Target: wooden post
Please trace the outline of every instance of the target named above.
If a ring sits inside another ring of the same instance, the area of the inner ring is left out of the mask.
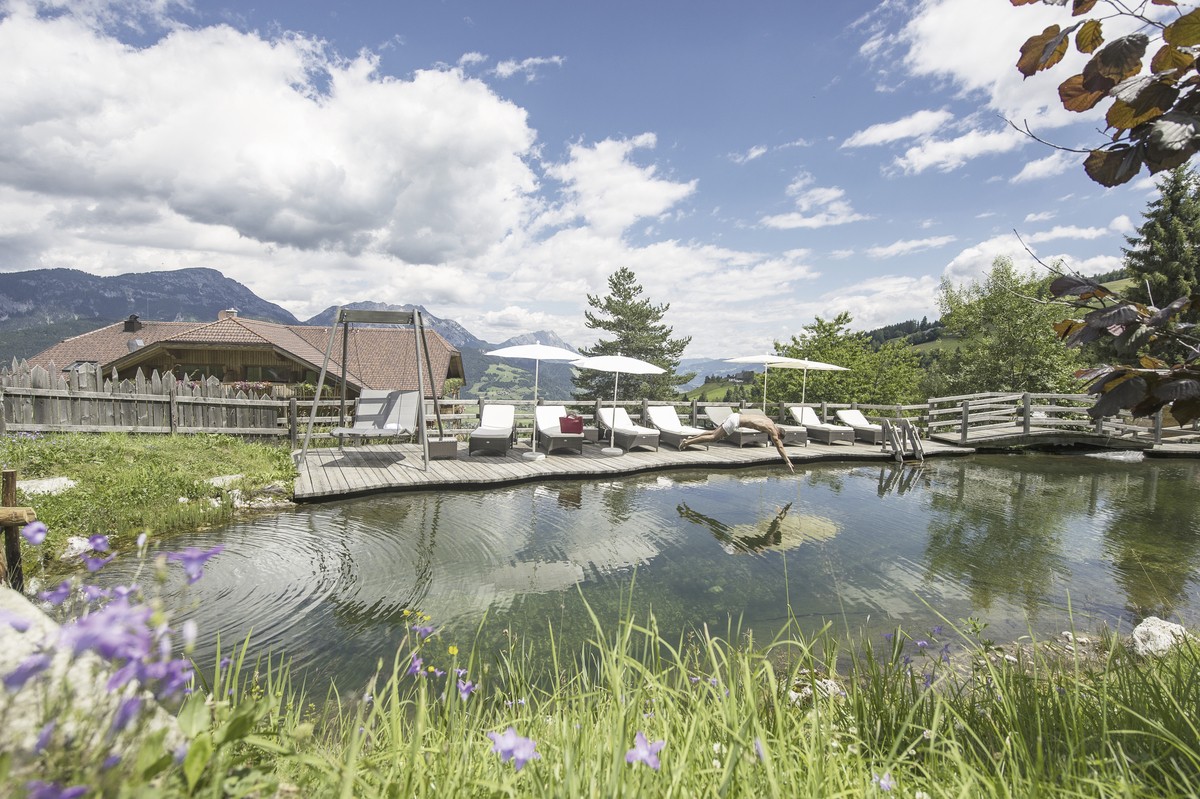
[[[1154,444],[1162,444],[1163,418],[1165,409],[1161,408],[1156,413],[1154,419]]]
[[[292,449],[295,449],[298,442],[298,430],[299,426],[298,413],[298,399],[294,396],[289,399],[287,415],[290,445]]]
[[[0,487],[0,523],[4,531],[4,563],[6,567],[9,585],[18,592],[23,592],[24,588],[23,572],[21,560],[20,530],[22,525],[37,518],[31,508],[16,508],[16,494],[17,474],[15,470],[4,470],[2,474],[2,487]]]
[[[649,416],[648,413],[649,403],[648,399],[643,398],[641,405],[641,417],[637,423],[643,426],[648,426],[648,420]]]
[[[963,400],[961,410],[960,433],[960,445],[966,445],[968,438],[969,404],[969,400]]]
[[[1023,419],[1023,431],[1025,435],[1030,435],[1032,426],[1031,415],[1031,394],[1027,392],[1022,395]]]
[[[168,422],[171,435],[176,433],[179,425],[177,393],[177,384],[173,376],[168,385],[168,397],[169,401],[168,408]]]
[[[690,425],[694,427],[698,427],[698,399],[693,399],[691,403],[691,414]],[[0,424],[2,424],[2,408],[0,408]]]

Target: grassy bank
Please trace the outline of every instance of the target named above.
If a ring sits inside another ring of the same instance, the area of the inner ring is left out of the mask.
[[[0,437],[0,467],[16,470],[19,480],[66,476],[77,485],[59,494],[18,493],[18,505],[33,507],[50,529],[49,545],[29,554],[25,571],[41,551],[47,559],[55,559],[69,536],[108,535],[114,547],[129,548],[142,531],[158,537],[229,520],[232,514],[231,488],[249,495],[273,484],[282,484],[289,497],[295,473],[288,449],[279,443],[249,443],[233,437],[216,435],[32,434],[17,433]],[[208,482],[211,477],[242,475],[228,486],[218,487]]]
[[[614,630],[595,629],[595,642],[579,652],[557,652],[553,669],[534,673],[519,644],[504,653],[481,653],[448,641],[416,617],[409,637],[371,683],[345,687],[320,707],[292,686],[285,670],[228,659],[200,676],[206,689],[185,700],[178,717],[189,744],[166,757],[157,738],[104,768],[47,747],[35,764],[8,763],[16,779],[32,773],[59,786],[91,786],[96,795],[340,797],[551,796],[591,797],[992,796],[1190,796],[1200,781],[1200,740],[1194,710],[1200,703],[1200,652],[1190,646],[1161,661],[1138,661],[1116,645],[1089,662],[1033,647],[1010,659],[958,632],[941,633],[949,648],[898,631],[891,640],[860,642],[850,654],[827,634],[805,640],[791,625],[770,643],[704,635],[687,646],[659,637],[652,616],[641,624],[628,619]]]

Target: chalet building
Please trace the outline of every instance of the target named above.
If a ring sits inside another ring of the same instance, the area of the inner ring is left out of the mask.
[[[82,364],[99,364],[106,374],[115,369],[119,379],[132,378],[139,369],[144,373],[174,374],[175,379],[197,381],[214,375],[224,383],[264,383],[286,385],[317,382],[331,333],[328,327],[282,324],[239,318],[236,310],[225,310],[211,323],[143,321],[136,314],[123,321],[65,340],[27,359],[30,365],[51,366],[67,371]],[[415,328],[409,327],[351,327],[346,344],[346,380],[348,393],[355,396],[363,389],[396,390],[418,390],[418,370]],[[424,333],[433,380],[440,396],[446,379],[465,377],[461,354],[439,334],[427,328]],[[342,375],[343,328],[337,328],[327,370],[326,384],[337,385]],[[432,396],[432,385],[426,385],[426,396]]]

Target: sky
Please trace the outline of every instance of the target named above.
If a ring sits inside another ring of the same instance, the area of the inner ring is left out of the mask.
[[[1011,121],[1067,148],[1102,144],[1103,115],[1068,113],[1058,104],[1057,84],[1074,72],[1068,64],[1026,80],[1014,68],[1021,42],[1051,23],[1070,21],[1064,8],[993,0],[715,1],[329,0],[0,0],[0,271],[68,267],[102,275],[210,266],[305,320],[332,305],[365,300],[420,304],[490,342],[549,328],[577,347],[592,345],[600,333],[584,326],[588,295],[604,296],[611,273],[628,266],[678,336],[692,337],[684,357],[723,358],[770,352],[814,321],[850,312],[854,330],[937,315],[938,285],[978,280],[999,255],[1038,269],[1029,252],[1089,275],[1115,270],[1157,187],[1147,175],[1107,190],[1086,178],[1079,155],[1058,151],[1015,130]]]

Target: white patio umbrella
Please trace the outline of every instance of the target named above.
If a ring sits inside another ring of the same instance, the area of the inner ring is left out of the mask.
[[[743,356],[736,358],[724,359],[730,363],[759,364],[764,364],[763,410],[765,414],[767,398],[767,379],[770,366],[788,363],[800,363],[801,359],[791,358],[775,354],[761,354],[757,355]]]
[[[540,365],[540,360],[573,360],[579,358],[579,354],[559,347],[536,343],[523,345],[514,345],[485,353],[490,356],[520,359],[535,359],[535,379],[533,399],[534,406],[537,406]],[[523,455],[530,459],[539,459],[543,456],[536,451],[535,441],[531,441],[532,451]]]
[[[619,374],[623,372],[630,374],[661,374],[667,370],[642,360],[617,354],[606,356],[591,356],[572,361],[572,366],[614,373],[614,393],[613,398],[614,422],[619,380]],[[611,455],[622,454],[621,450],[615,447],[615,429],[611,429],[610,434],[610,446],[601,450],[604,455]]]
[[[821,371],[848,371],[848,368],[827,363],[802,359],[791,359],[796,362],[789,362],[773,363],[777,368],[802,369],[804,373],[802,383],[802,398],[801,402],[805,403],[807,374],[808,370]]]

